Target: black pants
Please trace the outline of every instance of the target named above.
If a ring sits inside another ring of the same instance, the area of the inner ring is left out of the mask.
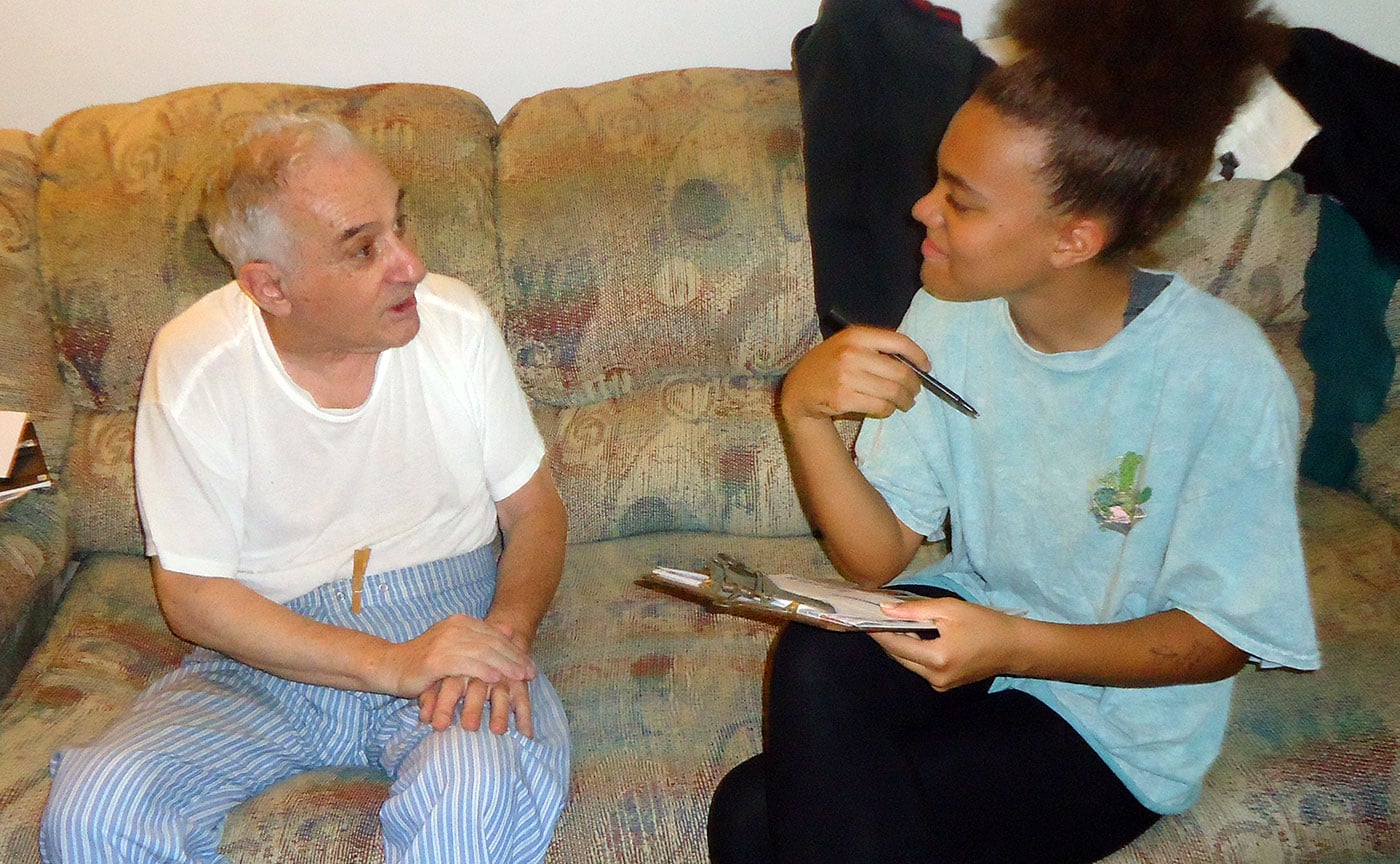
[[[920,247],[925,231],[909,213],[915,201],[931,190],[935,175],[936,152],[947,124],[994,63],[963,35],[957,15],[921,0],[822,0],[816,23],[796,34],[792,58],[799,86],[815,298],[819,317],[838,305],[856,322],[897,327],[919,285]],[[831,334],[834,324],[822,316],[823,334]]]
[[[881,862],[997,862],[1092,862],[1129,843],[1159,818],[1141,805],[1074,729],[1039,700],[1018,691],[989,692],[986,681],[941,694],[888,657],[870,637],[791,624],[780,635],[774,650],[769,686],[765,751],[734,769],[717,787],[710,811],[709,844],[713,864],[756,862]]]

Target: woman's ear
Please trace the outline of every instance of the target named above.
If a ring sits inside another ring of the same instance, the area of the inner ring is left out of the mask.
[[[1089,261],[1096,257],[1110,241],[1112,234],[1110,227],[1105,219],[1097,216],[1071,215],[1062,224],[1051,262],[1058,268],[1065,268]]]
[[[246,263],[238,269],[237,280],[243,292],[265,312],[276,317],[282,317],[290,312],[290,303],[283,289],[283,273],[277,265],[268,261],[257,260]]]

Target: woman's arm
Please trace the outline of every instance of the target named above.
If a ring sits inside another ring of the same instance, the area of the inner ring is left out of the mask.
[[[939,638],[928,640],[894,632],[873,636],[892,657],[941,691],[997,675],[1033,678],[1115,687],[1146,687],[1212,682],[1235,675],[1248,659],[1246,654],[1185,611],[1170,610],[1119,623],[1080,625],[1050,623],[1013,616],[953,598],[908,601],[885,610],[896,617],[937,622]]]
[[[895,331],[851,326],[816,346],[791,369],[783,382],[780,404],[784,440],[794,481],[808,517],[824,536],[831,561],[848,580],[870,587],[886,584],[906,567],[925,538],[903,524],[857,468],[833,421],[842,414],[887,417],[897,410],[909,410],[920,387],[917,376],[887,354],[899,351],[924,367],[928,359],[915,343]]]

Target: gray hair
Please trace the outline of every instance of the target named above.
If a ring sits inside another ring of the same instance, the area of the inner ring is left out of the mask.
[[[251,261],[267,260],[289,267],[295,265],[295,250],[289,230],[278,206],[293,167],[308,153],[334,155],[366,148],[345,126],[329,118],[311,115],[273,114],[260,117],[251,124],[222,167],[210,179],[204,190],[203,217],[213,246],[235,271]]]

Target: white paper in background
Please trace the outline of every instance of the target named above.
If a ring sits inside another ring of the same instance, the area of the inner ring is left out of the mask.
[[[9,478],[13,470],[19,442],[27,419],[27,414],[23,412],[11,411],[0,411],[0,465],[3,469],[0,477]]]

